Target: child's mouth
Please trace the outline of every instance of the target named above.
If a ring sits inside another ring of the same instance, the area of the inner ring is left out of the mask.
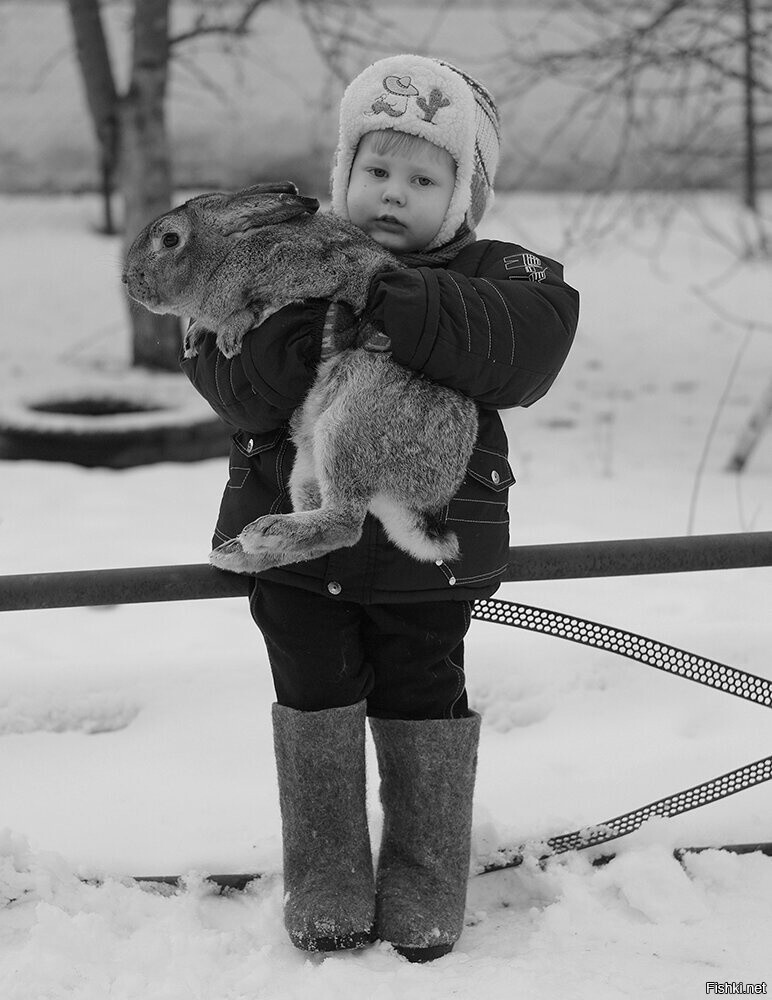
[[[378,227],[389,232],[400,232],[405,229],[404,224],[392,216],[385,215],[376,218],[375,222]]]

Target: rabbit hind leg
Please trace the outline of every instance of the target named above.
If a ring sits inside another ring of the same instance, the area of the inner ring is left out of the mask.
[[[246,526],[239,535],[214,549],[210,555],[210,563],[221,570],[252,575],[276,567],[318,558],[336,549],[355,545],[361,536],[366,509],[334,508],[328,506],[320,509],[289,514],[266,515]]]
[[[443,524],[441,513],[412,508],[398,503],[385,494],[377,494],[370,502],[368,509],[382,524],[390,540],[398,547],[421,562],[451,562],[459,557],[459,549],[457,536]]]
[[[296,443],[297,451],[289,482],[289,487],[293,510],[299,512],[319,509],[322,505],[321,491],[318,481],[312,452],[303,441]]]
[[[296,512],[301,512],[310,511],[318,509],[322,506],[321,494],[319,485],[314,475],[306,478],[298,478],[292,485],[291,494],[293,509]]]
[[[221,570],[239,574],[252,575],[270,567],[260,565],[258,560],[244,551],[237,536],[218,546],[210,553],[209,560],[211,565]]]
[[[243,529],[239,537],[240,546],[246,554],[257,559],[263,569],[317,558],[337,549],[354,545],[361,536],[366,509],[365,503],[337,503],[328,497],[320,509],[286,514],[273,514],[265,515]]]

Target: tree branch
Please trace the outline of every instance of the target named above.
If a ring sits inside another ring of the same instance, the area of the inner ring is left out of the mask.
[[[272,0],[247,0],[240,13],[233,21],[209,22],[206,13],[200,13],[189,29],[178,34],[169,37],[168,42],[170,49],[200,37],[208,35],[225,35],[233,37],[245,36],[249,30],[251,20],[260,7],[268,4]]]

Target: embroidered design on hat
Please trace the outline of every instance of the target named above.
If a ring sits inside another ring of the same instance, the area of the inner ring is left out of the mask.
[[[433,119],[440,108],[449,107],[451,103],[449,99],[444,96],[441,90],[437,88],[433,88],[430,93],[428,102],[422,97],[418,96],[416,102],[418,106],[424,113],[423,120],[429,123],[433,123]]]
[[[400,117],[408,111],[409,97],[417,97],[420,93],[412,83],[410,76],[399,77],[393,75],[384,77],[383,84],[386,92],[382,94],[372,103],[371,110],[363,113],[369,117],[382,113],[384,113],[390,117]]]
[[[451,102],[438,87],[434,87],[430,90],[428,101],[413,84],[410,76],[399,77],[395,76],[386,76],[383,80],[383,86],[386,92],[380,95],[372,102],[370,111],[364,111],[365,116],[370,117],[383,113],[390,117],[400,117],[407,113],[409,108],[409,98],[415,97],[417,106],[423,113],[420,119],[432,125],[434,117],[441,108],[450,106]]]

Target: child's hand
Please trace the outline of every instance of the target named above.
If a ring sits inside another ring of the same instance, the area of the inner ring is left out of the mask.
[[[327,326],[326,331],[329,346],[328,354],[338,353],[345,350],[358,348],[377,353],[384,353],[390,351],[391,347],[390,338],[370,321],[366,314],[356,319],[346,303],[336,303],[331,329]]]
[[[391,343],[390,339],[386,333],[372,324],[368,319],[363,318],[360,323],[357,337],[356,346],[362,349],[376,353],[384,353],[391,351]]]

